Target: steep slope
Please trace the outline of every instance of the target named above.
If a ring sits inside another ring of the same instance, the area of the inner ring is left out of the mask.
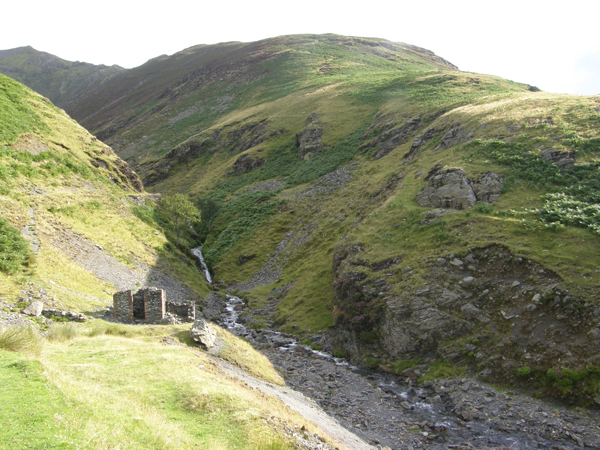
[[[440,366],[455,374],[467,370],[499,383],[522,383],[539,392],[591,404],[598,395],[598,290],[600,279],[597,271],[598,239],[598,98],[549,95],[505,80],[422,64],[411,70],[390,69],[387,60],[371,74],[352,72],[343,64],[336,76],[312,66],[312,86],[298,67],[298,87],[288,82],[270,88],[271,96],[225,115],[211,127],[175,147],[163,158],[139,168],[156,191],[187,191],[199,196],[206,212],[213,213],[205,242],[205,255],[218,281],[250,299],[249,321],[257,327],[278,326],[288,331],[303,332],[318,344],[370,366],[402,371],[408,366],[425,362],[430,371]],[[326,37],[326,56],[340,49],[342,38]],[[334,330],[317,337],[316,330]],[[382,49],[377,40],[371,49]]]
[[[111,149],[91,135],[47,100],[7,77],[0,75],[0,205],[3,221],[3,231],[15,237],[2,243],[2,261],[12,261],[10,266],[0,272],[1,295],[5,303],[16,303],[17,297],[26,301],[37,299],[46,300],[47,306],[84,312],[113,303],[111,293],[118,289],[133,288],[137,285],[163,284],[174,298],[187,299],[207,290],[193,264],[169,245],[160,227],[155,222],[142,220],[134,214],[142,215],[147,196],[137,175]],[[28,242],[24,249],[18,244],[23,238]],[[186,283],[177,281],[175,274]]]
[[[239,292],[250,301],[246,321],[255,327],[280,327],[370,367],[401,372],[412,365],[439,374],[470,372],[501,383],[522,383],[538,392],[590,404],[600,397],[598,235],[600,174],[598,170],[600,98],[545,94],[528,85],[479,74],[464,73],[427,50],[377,39],[310,35],[282,37],[248,44],[234,43],[191,48],[170,57],[155,59],[108,82],[99,95],[76,104],[78,119],[132,163],[150,188],[158,192],[190,192],[203,209],[204,253],[219,287]]]
[[[0,448],[46,447],[103,449],[116,447],[151,448],[331,449],[345,442],[362,442],[328,418],[331,432],[343,438],[330,439],[314,423],[317,419],[299,415],[311,409],[316,417],[327,416],[299,394],[278,388],[285,384],[266,357],[260,354],[247,343],[212,324],[217,343],[210,355],[191,340],[188,325],[139,326],[108,323],[99,319],[112,300],[112,291],[146,285],[164,288],[171,299],[200,299],[209,289],[192,262],[168,242],[163,231],[148,214],[153,199],[144,192],[140,180],[126,163],[49,101],[8,77],[0,75],[0,376],[4,383],[0,398]],[[51,309],[58,315],[48,318],[19,313],[31,300],[41,301],[45,310]],[[66,316],[88,321],[84,324],[62,323],[61,311],[84,312]]]

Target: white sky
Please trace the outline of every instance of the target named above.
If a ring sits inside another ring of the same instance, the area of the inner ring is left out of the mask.
[[[248,42],[286,34],[325,33],[382,38],[424,47],[458,66],[460,70],[489,74],[537,86],[547,92],[579,94],[600,94],[600,0],[524,0],[476,1],[466,0],[354,1],[304,0],[292,2],[264,0],[197,1],[175,0],[156,2],[124,0],[104,0],[96,2],[65,0],[22,0],[4,3],[0,10],[4,19],[0,28],[0,50],[29,45],[68,60],[120,66],[131,68],[162,54],[170,54],[194,45],[233,41]]]

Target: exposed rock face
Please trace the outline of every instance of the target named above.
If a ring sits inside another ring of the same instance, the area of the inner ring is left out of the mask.
[[[268,130],[269,121],[262,121],[257,123],[246,123],[236,128],[224,127],[218,130],[200,133],[175,147],[161,159],[141,167],[145,173],[144,183],[148,186],[155,184],[167,178],[173,168],[208,153],[214,153],[225,150],[234,153],[243,152],[264,142],[271,137],[287,133],[285,129],[275,130]],[[256,161],[265,161],[255,158]]]
[[[421,206],[438,208],[465,209],[473,206],[476,202],[476,196],[468,182],[463,169],[453,168],[441,170],[438,174],[434,176],[429,180],[429,184],[418,193],[416,197],[417,203]]]
[[[415,157],[419,151],[421,147],[427,143],[431,139],[441,132],[435,128],[431,128],[426,130],[418,136],[414,138],[413,143],[408,153],[404,154],[404,158],[411,159]]]
[[[504,176],[491,172],[487,172],[476,181],[473,184],[473,190],[477,200],[487,203],[492,203],[498,200],[500,195],[504,179]]]
[[[361,148],[371,148],[380,146],[372,158],[379,159],[385,156],[399,146],[405,143],[417,132],[421,125],[422,117],[418,116],[411,119],[402,125],[383,132],[369,144],[361,146]]]
[[[311,113],[307,119],[307,126],[303,130],[296,134],[296,146],[298,150],[298,155],[299,159],[310,159],[315,153],[323,148],[322,137],[322,125],[319,121],[318,115],[315,113]]]
[[[468,140],[471,138],[471,132],[459,124],[456,124],[445,133],[440,140],[440,142],[433,151],[443,148],[448,148],[460,142]]]
[[[550,162],[554,164],[561,169],[566,170],[572,169],[575,162],[574,156],[574,152],[570,151],[564,152],[552,149],[546,149],[541,151],[540,155],[543,160]]]
[[[203,346],[207,349],[214,348],[216,341],[216,332],[205,319],[198,315],[190,331],[190,334],[193,340],[197,342]]]
[[[415,355],[434,355],[438,348],[438,342],[442,339],[456,338],[463,335],[471,329],[472,325],[467,321],[439,308],[439,305],[432,304],[427,298],[426,292],[419,296],[415,296],[408,302],[403,302],[388,300],[386,313],[380,326],[382,336],[385,336],[386,348],[392,357],[397,358],[408,354]],[[451,306],[460,298],[456,293],[443,289],[437,300],[440,304]]]
[[[228,171],[228,173],[235,173],[236,175],[240,175],[260,167],[267,161],[264,159],[245,154],[243,154],[237,159],[233,165]]]
[[[373,280],[364,273],[356,272],[355,266],[362,265],[362,245],[352,244],[335,251],[333,263],[335,293],[334,312],[337,328],[333,340],[356,360],[379,350],[392,359],[440,358],[470,366],[484,378],[505,383],[515,377],[519,366],[528,365],[543,371],[600,365],[600,327],[598,323],[600,308],[580,301],[565,289],[560,288],[560,278],[534,261],[521,258],[499,245],[472,249],[460,255],[449,254],[428,261],[420,285],[398,292],[391,289],[385,276]],[[568,398],[572,401],[575,395],[586,401],[593,401],[584,391],[572,392]],[[401,270],[404,280],[412,276],[408,267]],[[370,332],[370,340],[364,340],[365,330]],[[373,315],[373,306],[380,311]],[[378,343],[371,343],[376,334]]]
[[[421,206],[438,208],[465,209],[472,206],[478,201],[489,203],[498,201],[505,176],[492,172],[488,172],[482,175],[474,182],[466,178],[464,170],[459,168],[443,169],[443,163],[437,163],[429,172],[425,180],[429,180],[429,184],[418,193],[416,197],[417,203]]]
[[[32,301],[28,306],[21,310],[22,313],[28,315],[36,317],[38,317],[42,314],[43,308],[43,303],[40,301]]]

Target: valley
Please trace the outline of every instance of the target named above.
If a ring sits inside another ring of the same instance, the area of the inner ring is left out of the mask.
[[[41,300],[45,307],[82,313],[93,323],[101,321],[115,291],[151,287],[165,289],[168,299],[195,301],[199,313],[250,341],[281,374],[289,387],[299,390],[371,446],[397,448],[567,448],[600,446],[597,413],[600,402],[600,239],[600,97],[549,94],[529,84],[463,71],[427,49],[380,39],[330,35],[294,35],[253,42],[195,46],[130,69],[69,62],[28,47],[0,51],[0,74],[0,89],[0,206],[7,238],[0,274],[1,325],[33,322],[45,334],[54,326],[43,318],[26,319],[20,312],[23,304]],[[202,215],[181,237],[160,217],[160,199],[184,193]],[[188,345],[176,324],[146,335],[135,330],[135,339],[171,339]],[[256,446],[259,438],[247,433],[238,442]],[[228,307],[232,315],[223,323],[227,299],[242,299]],[[247,349],[229,359],[234,368],[240,362]],[[220,437],[224,449],[238,444]]]

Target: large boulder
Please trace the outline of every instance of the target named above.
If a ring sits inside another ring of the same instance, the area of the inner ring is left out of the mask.
[[[190,331],[190,335],[194,341],[199,343],[207,349],[213,348],[216,343],[216,332],[214,328],[202,317],[198,315]]]
[[[37,317],[38,317],[42,314],[43,308],[43,303],[40,301],[32,301],[28,306],[21,310],[21,313],[32,316]]]
[[[464,169],[456,168],[442,169],[435,175],[429,179],[429,184],[418,193],[416,197],[416,201],[420,206],[437,208],[466,209],[475,205],[477,200],[475,194],[466,177]]]

